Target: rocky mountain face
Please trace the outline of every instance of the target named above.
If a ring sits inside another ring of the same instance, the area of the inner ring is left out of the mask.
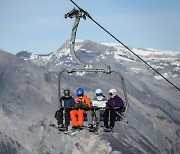
[[[59,72],[66,68],[75,64],[70,55],[69,42],[67,41],[55,52],[45,55],[38,55],[25,51],[18,53],[16,56],[0,50],[0,124],[0,148],[1,152],[8,153],[15,151],[15,153],[47,153],[51,153],[55,154],[62,153],[129,153],[158,153],[180,153],[180,96],[179,91],[166,82],[134,56],[121,46],[116,44],[106,44],[89,41],[77,41],[76,49],[78,57],[83,61],[89,63],[106,64],[119,71],[123,74],[128,95],[129,107],[126,119],[130,123],[116,122],[114,130],[115,134],[100,132],[99,136],[90,133],[85,129],[81,131],[75,136],[69,136],[62,134],[58,134],[57,130],[48,127],[50,123],[55,123],[54,114],[58,107],[58,76]],[[122,90],[122,86],[119,77],[115,74],[91,73],[87,74],[81,73],[63,74],[61,79],[62,89],[68,88],[72,91],[72,95],[75,96],[75,91],[77,87],[83,87],[90,98],[94,98],[94,89],[101,87],[108,99],[108,90],[113,87],[117,89],[119,96],[123,97]],[[174,52],[158,51],[151,49],[131,49],[140,56],[180,88],[180,52]]]

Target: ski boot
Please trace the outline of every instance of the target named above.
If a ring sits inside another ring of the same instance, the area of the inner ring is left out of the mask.
[[[108,127],[104,127],[104,132],[110,132],[110,128]]]
[[[88,126],[89,132],[94,132],[94,129],[93,124],[89,124]]]

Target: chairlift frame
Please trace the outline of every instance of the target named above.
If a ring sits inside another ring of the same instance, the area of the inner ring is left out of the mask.
[[[87,73],[92,72],[96,73],[100,72],[108,74],[114,73],[118,75],[120,77],[121,81],[124,98],[125,104],[125,110],[123,113],[122,118],[125,118],[129,105],[127,95],[126,88],[123,76],[119,71],[112,69],[111,68],[111,67],[107,65],[91,64],[82,62],[76,55],[75,48],[75,41],[77,29],[81,18],[82,18],[85,20],[86,20],[86,16],[90,15],[89,14],[83,10],[74,8],[74,9],[66,14],[65,15],[64,17],[67,18],[75,18],[75,21],[72,30],[71,38],[70,43],[70,53],[72,57],[72,59],[78,64],[76,65],[70,66],[70,67],[65,69],[59,73],[59,77],[58,92],[59,101],[60,101],[61,95],[61,77],[63,73],[68,73],[68,74],[72,73],[81,72]]]

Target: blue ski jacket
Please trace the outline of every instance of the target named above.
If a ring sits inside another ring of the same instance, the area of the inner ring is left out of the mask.
[[[63,96],[62,98],[61,96],[60,103],[60,107],[65,107],[66,108],[71,107],[75,107],[75,101],[71,96],[67,98]]]

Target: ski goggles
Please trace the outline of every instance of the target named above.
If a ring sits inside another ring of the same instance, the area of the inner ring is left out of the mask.
[[[112,94],[114,93],[109,93],[110,96],[114,95]]]
[[[100,93],[96,93],[96,96],[102,96],[102,94]]]
[[[83,94],[78,94],[80,95],[76,95],[79,97],[83,97]]]

